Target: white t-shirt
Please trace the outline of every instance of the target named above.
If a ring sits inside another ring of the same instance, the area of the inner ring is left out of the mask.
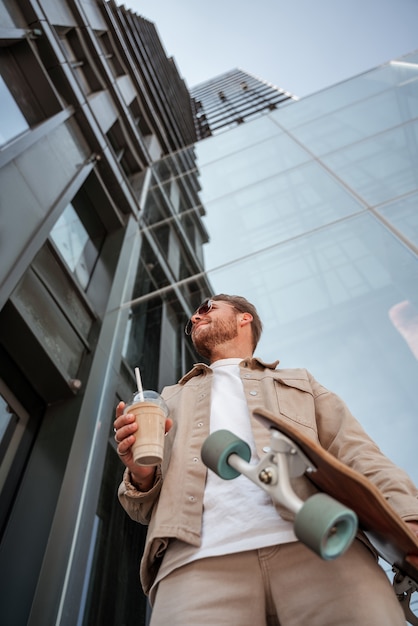
[[[260,548],[289,542],[296,541],[291,522],[283,520],[275,508],[268,494],[243,475],[231,480],[224,480],[208,469],[203,504],[202,541],[199,549],[177,540],[171,543],[165,555],[157,577],[156,583],[175,569],[187,563],[198,559]],[[256,452],[251,426],[249,412],[239,371],[240,358],[220,360],[212,364],[213,378],[211,397],[210,432],[226,428],[248,443],[252,452],[250,463],[257,463],[259,459]]]

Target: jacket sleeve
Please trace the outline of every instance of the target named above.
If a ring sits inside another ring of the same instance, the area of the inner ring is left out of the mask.
[[[157,466],[154,483],[150,490],[146,492],[139,492],[132,483],[130,472],[127,468],[124,473],[123,478],[118,490],[118,495],[121,505],[132,519],[144,525],[149,525],[153,511],[158,503],[161,490],[170,462],[172,448],[175,435],[177,429],[175,421],[169,432],[166,434],[164,448],[164,458],[161,466]],[[170,415],[173,419],[174,414],[170,411]]]
[[[322,386],[309,374],[314,396],[318,434],[321,445],[341,461],[366,477],[377,486],[392,507],[405,521],[418,520],[418,491],[408,475],[385,456],[374,441],[370,438],[339,397]]]
[[[125,470],[122,481],[118,490],[118,497],[122,506],[132,519],[144,525],[148,525],[150,520],[152,511],[159,496],[162,484],[162,476],[161,467],[157,467],[154,483],[150,490],[146,492],[139,492],[132,483],[129,469]]]

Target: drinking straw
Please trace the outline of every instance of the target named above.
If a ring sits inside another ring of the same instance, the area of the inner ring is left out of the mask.
[[[136,367],[135,370],[135,375],[137,384],[137,388],[140,401],[144,401],[143,389],[142,384],[141,378],[140,371],[138,367]]]

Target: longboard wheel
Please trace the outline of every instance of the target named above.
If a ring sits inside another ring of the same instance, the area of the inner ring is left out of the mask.
[[[211,434],[204,442],[201,451],[201,457],[205,465],[223,479],[228,480],[238,477],[240,473],[228,464],[228,458],[233,452],[249,463],[251,456],[251,450],[247,443],[229,431],[227,430],[218,430]]]
[[[351,510],[324,493],[319,493],[310,497],[304,504],[295,518],[294,530],[298,539],[325,560],[332,560],[343,554],[350,546],[357,532],[358,523],[356,514]]]

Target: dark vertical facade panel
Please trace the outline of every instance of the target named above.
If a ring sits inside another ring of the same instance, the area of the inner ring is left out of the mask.
[[[136,223],[132,219],[126,231],[109,297],[109,309],[101,326],[96,347],[86,381],[73,440],[67,459],[66,471],[62,481],[61,488],[38,583],[37,589],[28,624],[53,623],[58,619],[62,623],[74,623],[74,607],[78,605],[82,593],[83,577],[79,573],[85,571],[94,523],[107,444],[111,432],[122,341],[128,312],[119,308],[125,293],[129,292],[139,252],[139,240],[136,238],[136,246],[131,245]]]

